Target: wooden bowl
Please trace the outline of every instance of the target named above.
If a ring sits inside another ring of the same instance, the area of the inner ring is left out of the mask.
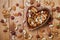
[[[46,24],[48,20],[50,18],[50,13],[52,12],[48,8],[41,8],[41,9],[37,9],[36,7],[32,6],[28,8],[28,10],[27,9],[26,20],[27,20],[27,24],[30,30],[34,30],[39,28]],[[34,18],[36,16],[36,18],[38,18],[38,16],[40,16],[40,15],[42,16],[43,15],[46,16],[43,22],[43,16],[41,20],[40,24],[37,24],[39,21],[37,22],[34,21],[36,19]],[[32,22],[29,22],[29,20],[31,21],[32,20]],[[29,14],[30,14],[30,17]],[[35,8],[35,9],[34,8]],[[34,10],[34,11],[33,11]],[[45,12],[46,12],[46,13]],[[36,15],[37,15],[37,16]],[[47,16],[46,15],[47,15]],[[30,19],[29,19],[30,18]],[[31,19],[31,20],[30,20]],[[31,24],[30,23],[31,23]],[[34,23],[35,23],[35,24]],[[34,25],[33,24],[34,24]],[[31,26],[32,25],[32,26]]]

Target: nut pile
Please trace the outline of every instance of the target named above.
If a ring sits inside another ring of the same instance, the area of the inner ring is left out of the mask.
[[[27,17],[28,17],[27,20],[28,24],[32,27],[36,27],[40,25],[44,22],[45,22],[45,21],[48,17],[49,11],[45,9],[47,8],[41,10],[37,10],[37,8],[36,8],[32,6],[32,7],[29,8],[27,14],[28,14]]]

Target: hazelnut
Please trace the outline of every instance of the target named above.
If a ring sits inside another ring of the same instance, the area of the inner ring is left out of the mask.
[[[22,13],[20,12],[17,13],[19,14],[17,15],[22,16]]]
[[[60,7],[56,7],[57,12],[60,12]]]
[[[52,8],[52,12],[55,12],[56,10],[56,8]]]
[[[30,4],[34,4],[35,0],[30,0]]]
[[[7,32],[6,28],[5,30],[4,28],[3,32]]]
[[[0,22],[3,23],[4,23],[4,20],[2,18]]]
[[[59,29],[60,29],[60,23],[59,26],[58,24],[56,28]]]
[[[19,29],[19,32],[22,33],[23,31],[23,29]]]
[[[38,35],[36,35],[36,38],[40,38],[40,36]]]
[[[11,16],[11,19],[14,20],[14,16]]]
[[[19,6],[18,2],[17,4],[16,2],[16,6]]]
[[[52,34],[50,32],[48,36],[51,37]]]
[[[12,36],[13,35],[16,35],[16,32],[15,31],[11,31]]]

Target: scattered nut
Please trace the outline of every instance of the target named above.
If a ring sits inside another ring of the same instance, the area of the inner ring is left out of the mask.
[[[36,35],[36,38],[40,38],[40,36],[38,35]]]
[[[53,34],[52,36],[50,33],[49,38],[53,38]]]
[[[18,2],[17,4],[16,2],[16,6],[19,6]]]
[[[22,5],[18,6],[22,9],[24,9],[24,5],[20,4]]]
[[[54,25],[50,24],[52,25],[49,25],[50,28],[53,28]]]
[[[27,2],[26,1],[26,6],[29,6],[27,7],[31,6],[31,4]]]
[[[23,31],[23,29],[19,29],[19,32],[22,33]]]
[[[60,29],[60,24],[55,27],[58,29]]]
[[[50,4],[51,7],[54,7],[55,5],[55,3],[51,1]]]
[[[56,8],[52,8],[52,12],[55,12],[56,10]]]
[[[56,7],[57,12],[60,12],[60,7]]]
[[[10,16],[10,14],[6,14],[2,16],[4,16],[4,18],[9,18]]]
[[[35,0],[30,0],[30,4],[34,4]]]
[[[42,40],[48,40],[46,38],[42,38]]]
[[[5,30],[4,28],[3,32],[7,32],[6,28]]]
[[[15,31],[11,31],[12,36],[13,35],[16,35],[16,32]]]
[[[20,38],[24,35],[19,35],[16,37]]]
[[[12,39],[13,40],[15,40],[15,36],[13,34]]]
[[[16,18],[13,16],[11,16],[11,19],[14,20]]]
[[[18,24],[18,26],[21,26],[21,24]]]
[[[22,16],[22,13],[20,12],[17,13],[19,14],[17,15]]]
[[[15,12],[16,8],[15,6],[14,6],[12,6],[12,10],[14,10]]]
[[[8,13],[6,12],[8,11],[4,9],[2,12],[4,14]]]
[[[60,20],[60,14],[58,14],[56,18],[56,19]]]
[[[28,39],[29,36],[27,32],[25,35],[24,33],[24,38],[27,39]]]
[[[2,18],[0,22],[3,23],[4,23],[4,20]]]
[[[18,16],[18,13],[15,13],[12,15],[17,16]]]
[[[33,36],[30,34],[29,35],[28,39],[31,40]]]
[[[26,34],[27,33],[26,30],[23,30],[23,34]]]

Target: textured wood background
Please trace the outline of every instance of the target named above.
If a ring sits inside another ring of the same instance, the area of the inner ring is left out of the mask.
[[[0,0],[0,21],[2,18],[4,18],[1,12],[2,12],[3,7],[2,6],[5,5],[6,10],[7,8],[12,7],[13,5],[16,5],[16,3],[19,3],[20,5],[24,5],[24,9],[20,9],[17,7],[16,11],[15,12],[21,12],[22,13],[22,16],[16,17],[13,22],[10,18],[7,19],[8,21],[7,22],[8,27],[11,27],[11,24],[14,22],[16,24],[16,27],[17,27],[17,24],[19,24],[20,23],[21,25],[19,28],[25,29],[29,34],[33,35],[33,38],[31,40],[38,40],[36,37],[37,34],[41,36],[42,35],[47,38],[47,40],[52,40],[48,38],[48,36],[47,35],[42,34],[41,30],[43,30],[44,29],[46,31],[46,33],[49,32],[49,28],[47,24],[46,27],[44,27],[34,31],[29,31],[28,27],[27,26],[26,22],[25,24],[23,24],[23,21],[26,20],[26,11],[28,7],[25,4],[26,3],[26,0]],[[11,36],[9,31],[9,29],[7,33],[5,33],[3,32],[4,26],[2,26],[2,23],[0,23],[0,40],[10,40]],[[53,0],[55,2],[55,7],[60,5],[60,0]],[[55,25],[58,24],[60,22],[57,20],[56,19],[53,19],[53,23]],[[26,39],[23,37],[22,38],[18,38],[16,37],[16,40],[28,40],[28,39]],[[59,38],[60,36],[59,37],[56,37],[53,40],[60,40]],[[20,35],[20,33],[18,32],[18,29],[17,32],[16,31],[17,35]],[[53,17],[55,17],[57,13],[53,13],[54,14]],[[20,22],[16,23],[16,20],[18,20]],[[43,3],[44,0],[41,0],[41,3]],[[13,15],[14,12],[12,12],[10,14]],[[60,31],[58,30],[59,33]],[[54,29],[55,30],[55,28]],[[52,1],[52,0],[51,1]]]

